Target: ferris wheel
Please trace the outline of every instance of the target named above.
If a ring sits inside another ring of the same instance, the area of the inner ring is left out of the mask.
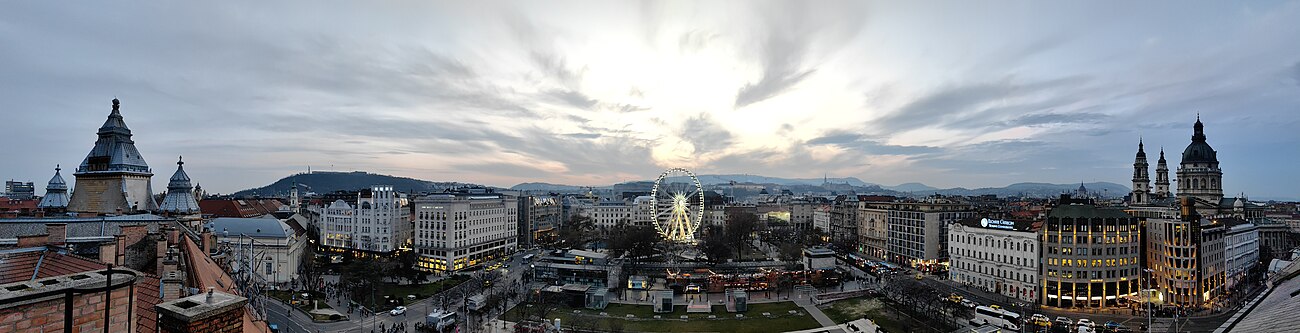
[[[689,242],[694,240],[694,234],[704,217],[704,196],[703,189],[697,177],[691,172],[682,168],[673,168],[665,171],[657,178],[652,189],[651,198],[656,227],[660,234],[668,241],[681,242]]]

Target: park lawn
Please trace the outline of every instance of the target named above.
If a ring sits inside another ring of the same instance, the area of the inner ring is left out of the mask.
[[[883,298],[871,297],[861,297],[836,301],[821,307],[822,312],[835,322],[840,324],[866,317],[873,321],[876,325],[889,332],[907,332],[919,329],[926,329],[925,324],[916,321],[895,309],[893,304],[889,303]]]
[[[448,278],[432,283],[407,285],[403,285],[391,283],[384,283],[381,289],[380,298],[385,295],[400,298],[404,298],[408,295],[416,295],[419,300],[436,294],[444,290],[448,289],[468,280],[467,276],[455,275]]]
[[[646,305],[610,304],[605,310],[575,309],[562,307],[551,313],[550,317],[560,318],[567,326],[571,323],[596,323],[596,329],[608,329],[610,324],[615,321],[620,322],[623,330],[637,332],[780,332],[810,329],[820,327],[814,318],[792,302],[750,304],[744,318],[736,318],[734,313],[727,313],[723,306],[714,306],[710,314],[686,314],[686,306],[676,306],[673,313],[658,314],[663,319],[653,319],[653,306]],[[501,319],[509,321],[518,321],[520,305],[503,315]],[[637,317],[631,321],[624,317],[629,313]],[[772,317],[763,316],[764,311],[770,313]],[[687,315],[689,319],[685,320],[679,318],[683,315]],[[708,319],[708,315],[715,315],[716,319]],[[789,310],[795,310],[797,314],[789,314]],[[601,316],[600,312],[605,312],[609,316]]]

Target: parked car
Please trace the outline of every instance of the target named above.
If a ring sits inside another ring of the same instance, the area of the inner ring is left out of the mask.
[[[1096,324],[1090,320],[1085,318],[1084,319],[1080,319],[1078,320],[1076,325],[1079,326],[1085,326],[1089,328],[1095,328]]]
[[[405,313],[407,309],[403,306],[399,306],[390,310],[390,315],[395,316],[401,315]]]

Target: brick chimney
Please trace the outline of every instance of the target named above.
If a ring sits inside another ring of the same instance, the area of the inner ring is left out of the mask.
[[[66,242],[66,224],[62,223],[56,223],[52,224],[46,224],[46,228],[48,236],[48,244],[62,244]]]
[[[160,275],[165,272],[165,267],[164,265],[166,260],[168,249],[168,243],[164,240],[159,240],[155,242],[156,256],[155,260],[156,266],[154,274]]]
[[[210,230],[204,229],[200,235],[200,240],[201,244],[199,244],[204,252],[204,256],[210,254],[212,249],[212,235]]]
[[[100,243],[99,260],[100,262],[109,263],[114,263],[116,259],[117,255],[117,241]]]
[[[160,317],[158,324],[158,331],[165,333],[226,333],[243,332],[244,305],[248,302],[246,298],[221,292],[215,292],[210,288],[208,292],[166,302],[158,304],[155,308]]]
[[[115,235],[115,254],[114,261],[109,262],[116,265],[121,266],[125,265],[126,244],[125,240],[126,236],[124,235]]]

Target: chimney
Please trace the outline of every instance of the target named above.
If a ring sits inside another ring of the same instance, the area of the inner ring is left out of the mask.
[[[124,235],[115,235],[115,254],[114,261],[108,262],[121,266],[125,265],[126,244]]]
[[[208,293],[199,294],[158,304],[155,308],[159,316],[158,331],[164,333],[178,333],[243,332],[244,305],[248,302],[246,298],[221,292],[215,292],[210,288]]]
[[[119,207],[115,210],[117,216],[125,215],[124,214],[123,209]]]
[[[203,251],[205,256],[211,254],[211,250],[212,244],[211,240],[212,236],[211,231],[205,228],[200,236],[200,240],[201,244],[199,244]]]
[[[167,239],[167,244],[177,244],[180,230],[169,226],[164,229]]]
[[[60,223],[55,223],[51,224],[46,224],[46,228],[48,236],[48,244],[62,244],[66,242],[66,224]]]
[[[45,214],[44,210],[39,210],[35,211],[35,218],[44,218]]]
[[[99,261],[106,263],[110,263],[115,262],[117,255],[117,248],[116,241],[112,242],[100,243]]]
[[[168,251],[168,243],[164,240],[159,240],[155,242],[155,261],[156,265],[155,269],[154,274],[160,275],[164,274],[165,270],[165,263]]]

